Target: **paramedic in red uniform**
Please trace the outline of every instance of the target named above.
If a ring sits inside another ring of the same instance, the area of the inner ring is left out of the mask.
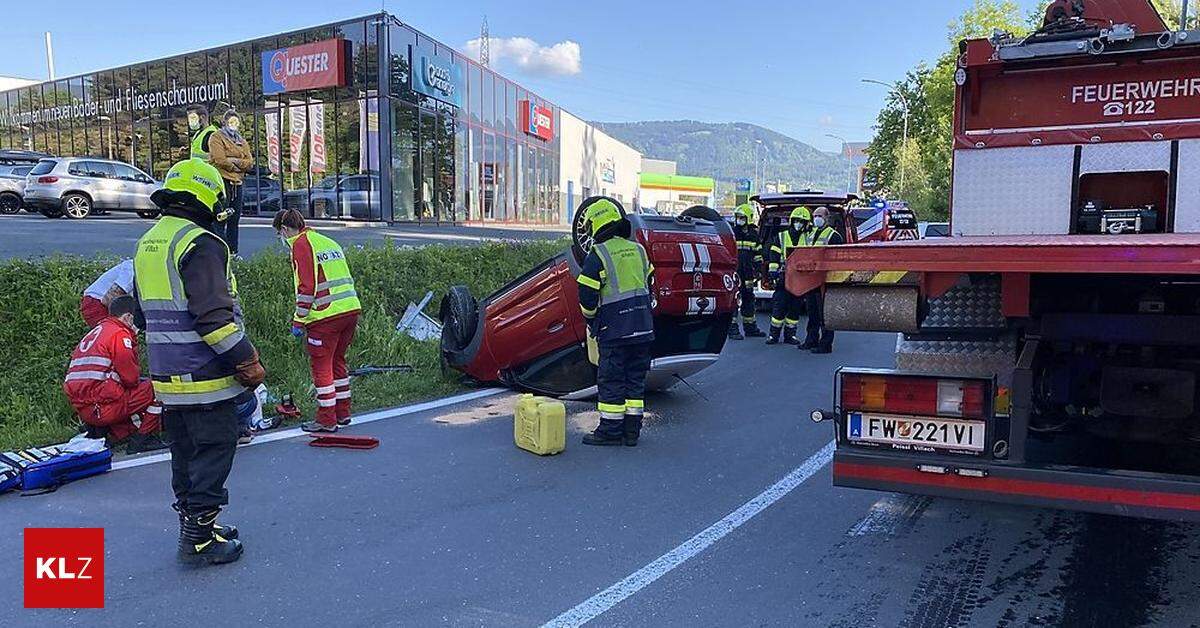
[[[84,336],[74,349],[63,386],[66,395],[82,421],[96,431],[106,432],[112,442],[134,436],[129,447],[130,453],[165,447],[159,437],[161,406],[156,402],[151,382],[141,377],[136,335],[135,316],[138,308],[136,299],[128,294],[111,300],[109,315]]]
[[[296,209],[284,209],[275,214],[272,226],[291,250],[296,301],[291,333],[298,338],[307,335],[305,345],[310,357],[312,375],[317,397],[318,410],[316,420],[302,425],[302,429],[309,432],[336,432],[338,427],[350,424],[351,395],[349,375],[345,355],[354,337],[361,306],[344,252],[334,240],[306,226],[302,214]]]

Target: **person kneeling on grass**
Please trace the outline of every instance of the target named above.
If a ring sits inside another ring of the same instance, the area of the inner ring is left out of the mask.
[[[336,432],[338,427],[350,424],[351,395],[349,375],[345,355],[354,337],[361,306],[344,252],[334,240],[306,226],[304,218],[297,209],[284,209],[275,214],[273,225],[277,234],[291,250],[296,300],[291,333],[299,339],[307,334],[305,344],[309,357],[318,406],[317,419],[300,426],[305,432]]]
[[[92,328],[74,348],[63,385],[64,391],[79,417],[89,428],[89,437],[106,436],[110,443],[132,436],[127,449],[128,454],[167,447],[160,435],[161,406],[156,402],[151,382],[140,377],[140,366],[136,337],[138,326],[135,321],[140,314],[136,299],[128,295],[122,295],[112,300],[109,306],[109,315]]]

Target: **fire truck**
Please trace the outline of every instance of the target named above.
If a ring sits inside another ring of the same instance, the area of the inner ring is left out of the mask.
[[[831,473],[836,486],[1004,502],[1163,519],[1200,520],[1200,142],[1200,30],[1171,30],[1147,0],[1057,0],[1048,7],[1042,28],[1025,38],[1006,35],[960,42],[956,71],[950,237],[796,250],[787,261],[786,287],[794,294],[825,290],[825,320],[831,329],[897,333],[895,369],[843,368],[836,375],[832,409],[814,409],[812,419],[834,423],[837,445]]]

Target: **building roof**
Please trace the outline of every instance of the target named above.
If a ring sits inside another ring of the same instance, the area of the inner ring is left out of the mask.
[[[680,175],[668,175],[643,172],[640,176],[640,185],[644,188],[686,191],[711,192],[715,187],[715,181],[711,178]]]

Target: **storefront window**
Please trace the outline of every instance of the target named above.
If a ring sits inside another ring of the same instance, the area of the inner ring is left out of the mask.
[[[412,49],[416,44],[416,34],[411,30],[401,25],[391,24],[389,31],[389,49],[391,93],[411,102],[415,101],[415,94],[411,91]]]
[[[481,67],[475,64],[469,64],[469,77],[468,96],[467,100],[469,103],[468,112],[471,123],[478,124],[481,122],[482,102],[482,71]]]
[[[417,110],[414,106],[399,100],[393,100],[393,111],[392,172],[393,220],[404,221],[416,219],[415,200],[416,183],[414,177],[417,170],[417,146],[419,129]]]
[[[489,71],[484,71],[483,76],[482,97],[481,104],[482,124],[489,126],[493,126],[495,122],[494,109],[494,100],[495,82],[494,75]]]
[[[452,214],[447,219],[451,221],[466,219],[469,200],[468,192],[470,183],[468,173],[469,169],[467,129],[466,123],[460,120],[455,123],[455,149],[453,166],[455,177],[453,208]]]

